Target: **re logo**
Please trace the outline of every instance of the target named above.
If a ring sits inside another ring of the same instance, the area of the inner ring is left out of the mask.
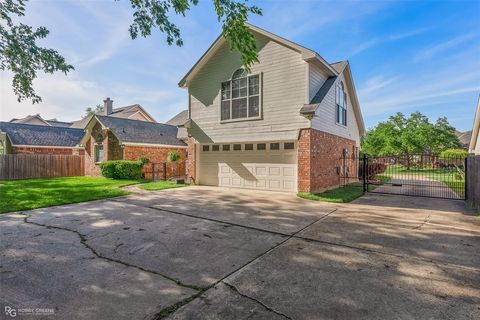
[[[7,315],[11,317],[15,317],[17,316],[17,312],[16,309],[9,306],[5,306],[4,308],[4,312],[6,316]]]

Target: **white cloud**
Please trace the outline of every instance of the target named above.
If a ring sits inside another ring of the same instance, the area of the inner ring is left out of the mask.
[[[424,27],[426,28],[420,28],[404,32],[390,35],[388,38],[390,40],[394,41],[403,39],[418,35],[419,34],[421,34],[431,29],[432,28],[428,28]]]
[[[429,47],[420,51],[414,56],[413,61],[418,62],[430,59],[436,55],[444,51],[454,47],[469,40],[470,40],[476,36],[474,33],[458,36],[447,41],[445,41]]]
[[[12,90],[10,80],[7,76],[2,76],[2,80],[0,85],[1,95],[1,110],[0,117],[2,121],[8,121],[12,118],[18,118],[33,114],[39,113],[43,118],[55,118],[66,121],[77,120],[83,115],[86,107],[98,104],[98,98],[103,96],[104,89],[97,83],[80,79],[70,75],[66,76],[59,74],[41,76],[34,81],[34,86],[36,91],[44,100],[38,104],[34,104],[29,100],[18,103]]]
[[[378,75],[380,76],[375,76],[369,79],[365,82],[365,86],[364,86],[358,90],[358,95],[361,96],[367,96],[387,87],[401,78],[400,76],[399,76],[394,77],[386,79],[383,75]]]

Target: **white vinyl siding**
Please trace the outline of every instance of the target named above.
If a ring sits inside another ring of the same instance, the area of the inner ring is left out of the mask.
[[[332,86],[320,105],[316,112],[316,116],[312,120],[312,128],[356,141],[358,147],[360,144],[360,137],[357,123],[352,106],[351,97],[351,88],[348,88],[348,83],[345,81],[343,72],[338,78],[336,83]],[[343,81],[347,95],[347,126],[344,126],[336,122],[336,86],[339,81]]]
[[[223,44],[192,80],[189,85],[190,103],[190,115],[192,120],[192,126],[189,133],[201,143],[241,141],[280,140],[297,139],[299,128],[309,127],[309,121],[299,114],[299,110],[304,103],[308,103],[307,98],[308,85],[306,79],[308,64],[302,60],[301,54],[263,36],[256,34],[259,62],[252,66],[251,74],[261,74],[261,112],[259,120],[247,121],[234,121],[223,124],[220,119],[220,89],[222,82],[228,81],[235,70],[242,67],[239,53],[230,50],[228,44]]]
[[[324,72],[314,65],[309,65],[309,102],[310,102],[318,91],[322,86],[326,80],[328,78],[327,77]]]

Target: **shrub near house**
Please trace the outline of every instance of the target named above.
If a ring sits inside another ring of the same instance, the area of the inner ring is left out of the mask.
[[[100,165],[101,172],[103,176],[107,178],[120,179],[141,179],[143,176],[143,166],[150,161],[145,157],[140,157],[140,159],[136,161],[124,160],[115,160],[102,162]]]

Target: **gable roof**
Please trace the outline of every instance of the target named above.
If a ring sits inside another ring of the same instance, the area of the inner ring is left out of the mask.
[[[127,119],[139,111],[144,114],[148,118],[149,118],[151,122],[156,123],[156,120],[139,104],[135,104],[131,105],[122,107],[114,108],[109,116],[111,117],[122,118]],[[71,126],[73,128],[80,128],[84,129],[92,119],[93,115],[89,115],[79,120],[73,122]],[[102,115],[101,113],[96,115]],[[140,119],[136,121],[141,121]]]
[[[286,39],[260,28],[249,23],[246,23],[247,27],[253,32],[260,34],[274,41],[300,53],[302,55],[302,59],[315,64],[323,70],[330,76],[335,76],[337,73],[334,68],[325,61],[319,54],[312,50]],[[180,87],[184,87],[188,86],[188,81],[193,78],[196,74],[214,54],[226,41],[226,40],[221,33],[214,42],[180,81],[178,84]]]
[[[15,118],[10,120],[9,122],[14,123],[25,124],[29,124],[28,122],[36,120],[37,120],[44,124],[34,124],[37,125],[42,125],[49,126],[51,125],[38,114],[34,115],[29,115],[23,118],[18,118],[20,119]]]
[[[139,104],[135,104],[131,105],[122,107],[114,108],[109,116],[116,117],[124,118],[128,118],[133,115],[139,111],[145,115],[152,122],[156,122],[154,118]]]
[[[188,120],[188,110],[183,110],[172,118],[166,122],[166,124],[175,125],[175,126],[182,125]]]
[[[477,107],[476,111],[473,125],[469,147],[469,152],[473,153],[477,144],[477,139],[479,138],[480,132],[480,94],[477,101]]]
[[[6,133],[11,141],[12,145],[50,146],[63,147],[74,147],[79,145],[80,141],[84,134],[84,130],[80,129],[66,128],[49,126],[25,124],[6,122],[0,122],[0,131]]]
[[[183,110],[165,123],[172,125],[173,125],[178,127],[178,131],[177,136],[180,139],[187,139],[188,137],[188,129],[182,126],[188,121],[188,110]]]
[[[184,142],[177,138],[178,127],[172,125],[142,121],[138,120],[126,119],[109,116],[96,115],[92,120],[96,119],[104,128],[108,128],[115,136],[119,140],[120,144],[151,144],[162,145],[179,146],[183,147],[187,145]]]
[[[72,122],[57,121],[56,119],[50,119],[45,121],[52,126],[61,127],[72,127],[70,126],[74,123]]]
[[[363,118],[357,96],[352,77],[351,72],[348,61],[342,61],[332,64],[332,65],[337,71],[340,74],[344,73],[344,77],[348,84],[347,88],[351,88],[350,97],[355,116],[359,129],[360,135],[363,135],[365,132],[365,128]],[[328,78],[320,88],[312,99],[309,104],[304,104],[300,110],[300,114],[308,118],[314,117],[316,111],[327,94],[331,89],[338,77],[334,76]]]

